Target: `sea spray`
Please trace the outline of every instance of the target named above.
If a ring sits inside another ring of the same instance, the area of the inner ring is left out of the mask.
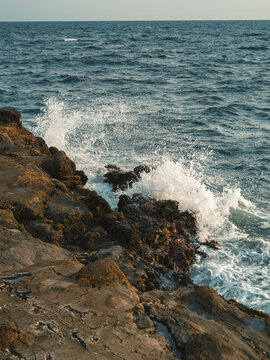
[[[81,107],[80,104],[73,104],[66,101],[55,98],[50,98],[46,100],[43,112],[36,120],[37,126],[36,131],[39,135],[44,137],[45,141],[51,146],[57,146],[64,151],[75,161],[77,165],[88,171],[90,176],[96,176],[96,172],[105,166],[107,161],[116,161],[122,159],[124,155],[117,151],[121,145],[126,143],[136,136],[137,131],[130,119],[130,113],[129,109],[124,103],[100,102]]]
[[[214,194],[203,181],[203,173],[198,173],[194,170],[193,161],[190,162],[188,167],[184,159],[174,162],[168,159],[164,161],[149,173],[143,173],[140,181],[131,188],[126,194],[141,193],[148,197],[152,197],[158,199],[169,199],[179,201],[179,209],[182,211],[188,211],[194,214],[196,218],[199,231],[200,240],[204,240],[210,237],[220,229],[228,219],[230,212],[230,208],[234,208],[238,207],[240,203],[248,205],[248,202],[241,196],[241,192],[239,188],[226,189],[220,194]]]

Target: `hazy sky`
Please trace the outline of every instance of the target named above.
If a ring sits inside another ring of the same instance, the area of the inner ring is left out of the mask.
[[[167,20],[228,19],[270,19],[270,0],[0,0],[0,21],[61,20]]]

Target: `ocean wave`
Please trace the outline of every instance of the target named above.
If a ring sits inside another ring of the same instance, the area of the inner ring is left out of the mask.
[[[263,36],[266,34],[264,33],[245,33],[244,36],[247,37],[254,37]]]
[[[69,83],[78,82],[84,81],[84,78],[74,75],[61,75],[60,78],[59,82],[65,83]]]
[[[199,238],[204,239],[212,236],[216,231],[222,227],[229,216],[231,208],[237,208],[240,204],[245,207],[252,206],[249,202],[241,196],[241,190],[238,188],[225,188],[222,193],[216,194],[205,185],[202,173],[198,173],[194,168],[194,163],[192,160],[187,167],[184,160],[180,160],[176,162],[169,160],[165,160],[149,173],[143,173],[141,179],[138,183],[134,184],[133,188],[128,190],[126,194],[141,193],[148,197],[153,197],[159,199],[175,200],[179,202],[179,209],[182,211],[188,211],[195,214],[199,231]]]
[[[94,182],[103,183],[102,176],[103,166],[112,161],[117,163],[121,166],[125,157],[124,153],[120,154],[121,150],[134,145],[134,139],[143,136],[134,118],[130,118],[131,109],[122,104],[102,104],[84,109],[77,109],[53,98],[47,101],[44,114],[37,119],[37,131],[39,135],[43,136],[49,145],[57,145],[87,171],[89,168],[91,187]],[[224,223],[228,218],[231,207],[237,207],[241,203],[248,207],[248,203],[241,195],[240,188],[226,188],[222,191],[213,191],[208,185],[213,179],[209,179],[201,169],[202,164],[208,159],[203,154],[197,154],[188,159],[182,158],[176,161],[166,158],[161,160],[155,156],[148,154],[148,160],[151,165],[157,165],[154,171],[147,174],[143,174],[140,182],[134,184],[134,188],[128,190],[128,194],[135,192],[141,192],[146,196],[154,197],[160,199],[168,199],[177,200],[181,211],[190,211],[196,215],[201,238],[206,238],[213,235]],[[135,158],[131,158],[132,154],[138,156],[130,152],[127,156],[127,164],[134,164]],[[115,196],[112,201],[115,205]],[[97,180],[97,173],[100,173]]]
[[[239,47],[239,49],[244,50],[250,50],[255,51],[266,50],[270,49],[266,46],[241,46],[243,47]]]
[[[227,113],[231,115],[237,115],[237,111],[234,105],[232,104],[230,104],[226,106],[211,106],[204,110],[203,113],[206,114],[223,115],[221,114]]]
[[[93,45],[89,45],[85,47],[87,48],[86,49],[100,50],[104,49],[100,46]]]
[[[67,42],[75,42],[79,40],[75,38],[74,38],[64,38],[64,41]]]

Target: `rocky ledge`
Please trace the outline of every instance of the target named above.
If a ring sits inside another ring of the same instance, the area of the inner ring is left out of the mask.
[[[196,236],[196,222],[192,214],[179,212],[176,201],[159,201],[136,195],[131,198],[124,195],[120,197],[118,211],[113,211],[105,200],[95,192],[83,187],[88,179],[63,152],[54,147],[48,148],[43,139],[36,137],[22,126],[19,112],[13,109],[1,109],[0,114],[0,327],[0,359],[54,360],[69,359],[127,359],[179,359],[194,360],[198,359],[237,360],[270,358],[270,319],[267,314],[251,309],[232,300],[225,300],[210,287],[193,285],[187,271],[194,262],[197,246],[190,240]],[[149,171],[147,167],[136,168],[128,174],[111,165],[112,174],[107,176],[107,181],[114,183],[114,189],[131,187],[133,181],[138,181],[141,171]]]

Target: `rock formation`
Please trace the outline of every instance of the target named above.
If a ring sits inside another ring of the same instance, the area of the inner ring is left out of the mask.
[[[88,177],[62,152],[53,147],[49,149],[43,139],[36,137],[22,126],[19,112],[13,109],[1,109],[0,115],[0,359],[54,360],[71,359],[124,359],[129,360],[154,359],[219,360],[270,359],[270,317],[266,314],[221,297],[212,288],[193,286],[187,272],[195,260],[196,246],[190,241],[196,234],[196,224],[192,214],[179,212],[176,202],[145,199],[138,195],[131,197],[121,195],[117,211],[113,211],[105,200],[95,192],[84,187]],[[137,175],[135,168],[132,176],[125,177],[113,187],[123,188],[138,180],[141,168]]]

